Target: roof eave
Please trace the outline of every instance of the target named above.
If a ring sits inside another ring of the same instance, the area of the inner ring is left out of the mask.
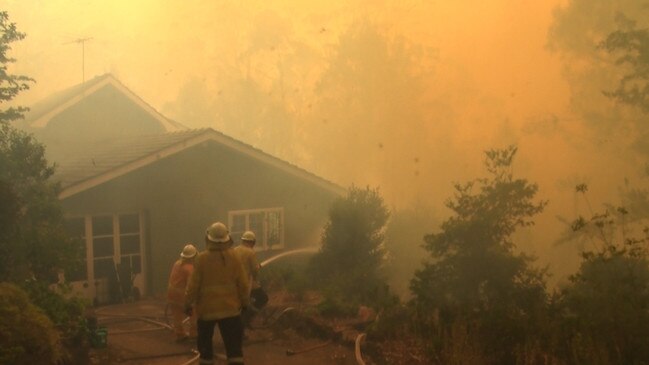
[[[207,141],[214,141],[286,172],[310,182],[335,194],[341,196],[345,194],[345,189],[335,184],[270,155],[222,134],[211,129],[205,130],[205,132],[174,144],[108,171],[73,184],[63,188],[59,195],[59,199],[65,199],[128,173]]]
[[[32,128],[42,128],[46,126],[52,118],[80,102],[87,96],[92,94],[107,85],[112,85],[138,106],[144,110],[160,123],[168,131],[174,131],[182,129],[177,123],[173,123],[144,101],[131,91],[114,77],[110,74],[87,88],[82,89],[79,93],[73,96],[29,123]]]

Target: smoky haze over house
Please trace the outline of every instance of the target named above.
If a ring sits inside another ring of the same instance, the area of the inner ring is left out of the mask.
[[[16,72],[32,76],[39,82],[16,100],[18,104],[34,106],[32,113],[40,113],[37,102],[82,82],[82,66],[89,84],[110,73],[131,97],[129,106],[138,116],[140,132],[185,127],[190,130],[210,128],[229,137],[338,186],[379,186],[389,206],[398,211],[425,204],[439,218],[449,214],[443,204],[452,193],[453,183],[484,175],[482,150],[516,144],[520,149],[515,172],[539,184],[539,194],[550,202],[534,228],[522,232],[522,249],[551,264],[557,282],[575,269],[576,254],[573,248],[553,244],[566,225],[556,218],[588,213],[573,188],[577,183],[588,182],[593,207],[615,199],[626,177],[630,183],[642,182],[646,149],[633,134],[642,130],[642,116],[607,98],[601,92],[618,75],[596,60],[597,45],[610,30],[627,22],[616,13],[635,14],[636,25],[646,27],[647,9],[636,1],[598,1],[592,12],[580,12],[589,2],[552,0],[529,2],[501,1],[480,3],[407,1],[304,2],[291,0],[238,4],[207,1],[173,2],[164,7],[153,1],[74,4],[64,1],[8,1],[7,9],[29,37],[15,47]],[[100,139],[116,130],[98,114],[91,116],[99,125],[87,123],[74,130],[78,145],[89,142],[81,133],[94,133]],[[121,115],[115,123],[131,124],[121,113],[126,109],[114,109],[107,115]],[[438,229],[434,223],[422,223],[422,234]],[[83,60],[81,46],[70,41],[81,38],[92,38],[85,42]],[[57,144],[71,146],[52,136],[52,155]]]

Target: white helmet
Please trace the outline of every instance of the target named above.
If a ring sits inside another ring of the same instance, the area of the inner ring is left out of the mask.
[[[243,241],[250,242],[256,242],[256,237],[254,233],[255,232],[249,231],[245,231],[241,237],[242,242]]]
[[[225,224],[219,222],[215,222],[207,228],[206,233],[206,238],[210,241],[216,243],[222,243],[230,241],[229,231]]]
[[[196,256],[198,252],[196,248],[193,244],[190,243],[185,246],[180,254],[181,258],[192,258]]]

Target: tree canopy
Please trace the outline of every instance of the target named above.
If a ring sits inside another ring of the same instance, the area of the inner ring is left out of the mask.
[[[50,281],[56,276],[56,270],[68,268],[78,263],[81,251],[76,243],[67,239],[64,230],[63,217],[57,195],[59,189],[58,184],[51,180],[55,168],[47,162],[44,155],[45,147],[30,135],[15,128],[10,122],[22,118],[27,107],[3,107],[22,91],[27,90],[33,80],[26,76],[9,74],[8,65],[16,61],[8,55],[12,43],[24,38],[25,34],[18,31],[15,24],[10,22],[7,12],[0,12],[0,108],[0,168],[0,255],[0,280],[20,280],[33,277]]]
[[[385,226],[389,217],[389,213],[378,191],[368,188],[362,189],[353,187],[348,190],[347,196],[334,201],[329,213],[329,221],[326,225],[322,238],[322,250],[311,259],[311,270],[321,286],[326,290],[333,291],[344,296],[351,303],[363,303],[367,305],[374,305],[385,293],[385,284],[383,274],[383,262],[385,253],[383,245]]]
[[[609,52],[618,56],[616,64],[627,69],[619,81],[617,88],[612,91],[605,92],[605,94],[619,101],[640,108],[644,113],[649,113],[649,28],[639,29],[634,27],[628,30],[617,30],[609,34],[605,40],[600,45]]]
[[[439,310],[439,325],[442,331],[450,331],[450,327],[459,323],[469,323],[473,331],[469,336],[477,336],[485,346],[483,357],[497,359],[496,363],[513,363],[514,350],[525,343],[527,335],[534,332],[528,328],[545,304],[545,272],[532,267],[533,258],[516,252],[512,236],[516,229],[533,225],[532,217],[541,212],[547,203],[535,200],[537,185],[513,176],[513,161],[518,148],[512,146],[505,149],[487,151],[485,165],[491,176],[455,185],[456,195],[446,204],[454,214],[442,223],[440,232],[425,236],[425,247],[430,256],[423,269],[417,271],[411,285],[415,297],[414,302],[426,319]],[[495,338],[491,333],[500,333]]]

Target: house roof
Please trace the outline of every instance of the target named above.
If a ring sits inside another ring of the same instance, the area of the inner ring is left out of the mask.
[[[107,85],[113,86],[128,98],[148,113],[162,125],[166,131],[173,131],[186,129],[188,128],[175,121],[166,118],[110,74],[105,74],[51,95],[30,107],[30,111],[25,116],[25,122],[29,127],[36,128],[43,128],[57,115],[80,102],[85,98]]]
[[[194,129],[160,134],[123,138],[113,143],[84,154],[83,158],[59,162],[55,178],[61,182],[62,188],[59,198],[64,199],[138,169],[207,141],[213,141],[274,167],[278,168],[293,175],[340,195],[344,194],[343,188],[294,165],[270,155],[258,149],[211,129]]]

